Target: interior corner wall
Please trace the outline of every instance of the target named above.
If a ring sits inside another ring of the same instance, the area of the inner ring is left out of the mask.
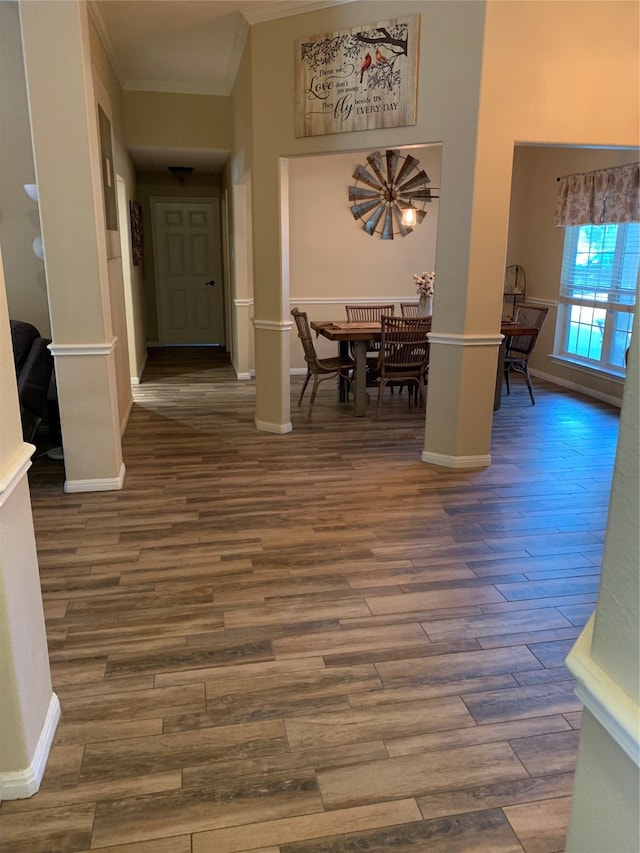
[[[44,262],[36,257],[32,249],[33,240],[41,233],[38,205],[26,195],[23,184],[35,182],[35,177],[22,46],[18,3],[0,0],[0,243],[3,255],[7,298],[10,317],[32,323],[44,337],[49,337],[51,332]]]
[[[549,306],[549,311],[530,362],[532,370],[550,380],[565,383],[605,399],[621,402],[624,385],[622,381],[555,362],[549,358],[553,351],[565,230],[553,224],[558,189],[557,176],[588,171],[638,161],[639,150],[540,146],[517,146],[515,150],[510,213],[509,243],[507,250],[507,263],[517,263],[524,267],[526,278],[526,299]]]
[[[488,302],[497,299],[495,308],[498,313],[502,297],[489,284],[503,280],[509,217],[513,152],[515,144],[633,146],[638,142],[639,115],[638,44],[638,5],[624,2],[540,2],[525,0],[521,2],[487,2],[486,7],[480,102],[473,182],[474,190],[469,278],[483,281]],[[598,44],[597,52],[584,49],[588,44]]]

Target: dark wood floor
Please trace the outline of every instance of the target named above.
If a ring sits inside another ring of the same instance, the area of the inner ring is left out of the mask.
[[[4,853],[67,853],[100,849],[116,853],[383,853],[517,853],[554,853],[564,848],[581,711],[564,658],[594,606],[618,424],[618,410],[538,382],[535,408],[519,380],[495,417],[490,469],[456,472],[420,463],[424,417],[398,394],[386,398],[381,419],[356,419],[325,382],[309,423],[304,409],[292,408],[294,432],[283,437],[254,430],[253,382],[237,383],[229,366],[213,350],[153,351],[123,442],[127,477],[122,492],[64,495],[62,464],[40,456],[29,472],[54,684],[63,712],[40,792],[32,798],[0,805],[0,847]],[[301,379],[294,380],[291,397],[296,401]]]

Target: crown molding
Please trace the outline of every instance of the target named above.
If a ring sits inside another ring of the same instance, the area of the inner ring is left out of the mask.
[[[103,0],[88,0],[87,7],[90,16],[93,21],[106,53],[116,75],[121,87],[125,88],[126,78],[124,71],[117,58],[117,54],[114,48],[107,21],[102,8]]]
[[[272,2],[262,2],[258,6],[242,11],[242,14],[250,25],[323,9],[334,6],[354,2],[354,0],[312,0],[293,3],[289,0],[272,0]]]
[[[230,92],[227,87],[226,81],[224,85],[206,84],[193,84],[184,82],[153,81],[151,80],[128,80],[122,85],[123,91],[132,91],[155,92],[175,94],[228,96]]]

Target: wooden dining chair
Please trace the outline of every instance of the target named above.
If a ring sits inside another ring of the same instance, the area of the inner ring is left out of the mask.
[[[394,305],[364,305],[346,305],[345,308],[348,322],[380,322],[382,315],[394,316]]]
[[[535,334],[514,336],[508,339],[504,363],[504,377],[508,396],[510,392],[510,371],[519,372],[524,376],[527,386],[532,406],[535,402],[528,366],[529,359],[536,345],[538,334],[549,311],[549,307],[521,303],[516,309],[513,321],[522,326],[536,329]]]
[[[394,305],[374,305],[360,304],[358,305],[346,305],[345,308],[348,322],[380,322],[382,315],[394,316]],[[377,361],[380,345],[378,341],[369,343],[367,350],[367,384],[373,385],[375,365]],[[355,359],[355,344],[351,343],[350,348],[351,357]]]
[[[425,375],[429,359],[429,351],[428,334],[431,329],[431,317],[395,317],[383,315],[381,319],[381,333],[380,350],[376,368],[378,387],[378,398],[376,410],[376,420],[378,418],[386,384],[405,384],[418,390],[422,403],[426,400]],[[408,393],[408,404],[410,408],[414,394]]]
[[[350,384],[354,361],[348,356],[341,356],[322,358],[318,357],[313,340],[312,333],[306,313],[293,308],[291,314],[295,321],[298,335],[302,343],[307,369],[307,373],[297,405],[300,406],[311,376],[313,376],[313,384],[308,413],[308,417],[310,420],[319,384],[328,379],[340,377]]]
[[[416,317],[420,315],[418,315],[419,303],[417,302],[400,302],[401,315],[404,317]]]

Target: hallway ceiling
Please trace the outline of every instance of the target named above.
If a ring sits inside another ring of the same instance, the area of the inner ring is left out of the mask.
[[[128,90],[211,95],[230,95],[248,31],[252,24],[353,1],[349,0],[89,0],[91,14],[122,88]],[[192,165],[200,171],[215,172],[220,170],[229,152],[183,151],[145,148],[130,151],[138,168],[145,170],[163,169],[181,159],[179,165]]]

